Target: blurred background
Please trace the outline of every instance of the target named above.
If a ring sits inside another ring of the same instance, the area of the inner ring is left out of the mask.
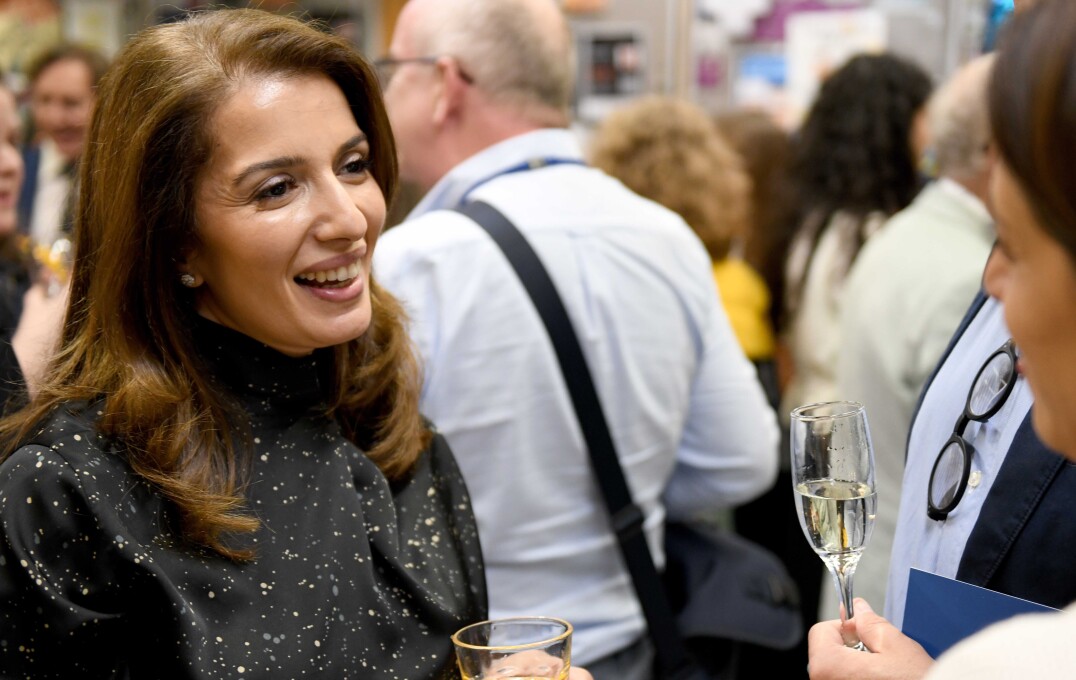
[[[687,98],[715,113],[731,108],[762,108],[788,128],[795,128],[809,104],[820,80],[854,52],[889,50],[918,62],[939,82],[969,58],[991,47],[997,27],[1011,8],[1011,0],[559,0],[572,18],[578,41],[579,72],[575,113],[581,126],[592,125],[617,106],[643,93],[662,93]],[[61,39],[87,44],[113,56],[127,36],[148,25],[169,20],[210,3],[175,0],[0,0],[0,65],[18,92],[24,84],[25,68],[35,55]],[[384,53],[402,0],[233,0],[211,5],[250,6],[323,19],[373,59]]]

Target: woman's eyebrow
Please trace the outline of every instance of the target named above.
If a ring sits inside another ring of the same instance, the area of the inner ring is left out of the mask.
[[[232,181],[233,186],[237,186],[243,183],[250,175],[267,170],[277,170],[304,164],[306,159],[300,156],[283,156],[252,164],[241,171]],[[360,132],[346,141],[338,147],[337,153],[341,154],[367,141],[367,135]]]
[[[341,154],[367,141],[367,134],[360,132],[342,144],[338,149],[338,154]]]
[[[232,186],[237,186],[243,183],[250,175],[267,170],[275,170],[302,165],[305,161],[304,157],[294,156],[284,156],[252,164],[240,172],[232,181]]]

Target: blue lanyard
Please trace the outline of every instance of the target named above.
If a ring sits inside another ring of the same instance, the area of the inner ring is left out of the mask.
[[[466,204],[471,193],[481,186],[493,180],[506,175],[529,171],[556,165],[575,165],[586,166],[585,162],[579,159],[569,158],[539,158],[530,159],[518,165],[507,168],[474,183],[463,194],[458,205],[461,207]]]

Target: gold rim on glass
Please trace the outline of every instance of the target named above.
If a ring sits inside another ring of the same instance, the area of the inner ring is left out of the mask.
[[[497,619],[492,619],[471,624],[459,630],[451,636],[453,643],[462,648],[473,650],[519,651],[539,647],[543,647],[564,640],[572,634],[573,630],[572,624],[565,620],[552,617],[528,616]],[[565,628],[563,632],[555,636],[538,641],[519,645],[477,645],[464,642],[458,637],[466,631],[484,625],[498,623],[512,623],[515,622],[536,622],[561,625]]]
[[[857,415],[863,411],[864,407],[860,402],[839,400],[840,401],[820,402],[814,403],[797,407],[791,411],[791,417],[798,420],[807,421],[811,421],[824,420],[848,417]],[[829,412],[824,414],[812,415],[808,415],[807,412],[825,407],[833,407],[838,405],[842,405],[847,409],[840,412]]]

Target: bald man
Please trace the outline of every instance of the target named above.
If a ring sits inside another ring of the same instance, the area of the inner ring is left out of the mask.
[[[426,370],[422,407],[453,447],[472,493],[486,562],[492,617],[548,613],[574,623],[573,658],[600,678],[651,678],[653,650],[647,641],[645,622],[618,550],[551,343],[516,274],[484,230],[454,209],[480,199],[501,211],[533,245],[562,297],[585,354],[634,499],[645,514],[645,530],[658,561],[665,517],[689,520],[757,496],[773,482],[777,425],[750,363],[743,356],[717,298],[705,249],[680,218],[584,163],[579,143],[566,128],[573,83],[573,40],[564,18],[553,0],[411,0],[400,14],[387,59],[380,62],[389,114],[397,138],[402,175],[427,191],[405,223],[383,235],[375,257],[375,274],[407,307]]]

